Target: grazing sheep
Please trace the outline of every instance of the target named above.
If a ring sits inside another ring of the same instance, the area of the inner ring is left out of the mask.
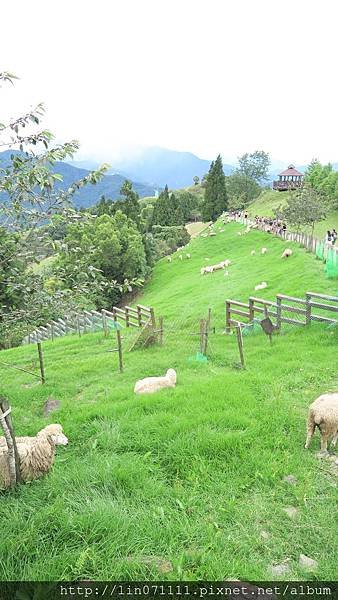
[[[261,254],[264,255],[267,253],[267,248],[265,247],[264,246],[261,250]]]
[[[212,231],[209,233],[209,236],[216,236],[216,232]]]
[[[228,260],[223,261],[224,267],[229,267],[231,265],[231,261],[227,259]]]
[[[327,452],[327,443],[331,440],[332,444],[335,448],[338,437],[338,392],[333,393],[326,393],[320,396],[310,405],[307,422],[307,436],[305,446],[306,450],[309,446],[316,426],[319,428],[321,435],[321,452]]]
[[[224,229],[220,229],[219,232],[224,232],[226,230]]]
[[[288,249],[285,249],[282,255],[282,258],[286,258],[290,257],[293,253],[291,249],[287,248]]]
[[[190,259],[191,258],[191,254],[189,253],[187,253],[186,256],[187,259]]]
[[[257,291],[265,289],[267,287],[267,283],[266,282],[262,282],[262,283],[255,286],[255,291]]]
[[[241,236],[243,234],[240,232],[238,232],[238,235]]]
[[[200,271],[201,275],[208,273],[212,273],[213,271],[213,267],[211,266],[205,266],[207,267],[202,267]]]
[[[201,237],[205,238],[208,237],[208,234],[201,234]]]
[[[62,426],[57,424],[53,424],[47,426],[43,429],[34,437],[24,436],[26,437],[17,437],[16,440],[20,463],[20,472],[23,481],[31,481],[40,477],[49,471],[54,461],[55,453],[55,445],[68,445],[68,439],[63,433]],[[10,480],[8,460],[8,451],[5,438],[0,436],[0,489],[10,487]]]
[[[251,252],[251,256],[254,256],[256,254],[255,250],[252,250]]]
[[[167,260],[170,264],[172,262],[172,258],[173,257],[169,256],[168,255]]]
[[[177,379],[176,371],[173,369],[168,369],[165,376],[159,377],[148,377],[144,379],[137,381],[134,388],[134,393],[153,393],[162,389],[167,388],[171,388],[175,387]]]

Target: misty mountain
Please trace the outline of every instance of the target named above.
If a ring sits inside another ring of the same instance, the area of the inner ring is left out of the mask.
[[[82,207],[86,208],[95,204],[103,194],[107,198],[115,200],[121,197],[120,190],[126,178],[118,173],[113,175],[106,175],[95,185],[89,185],[85,186],[76,192],[73,197],[73,202],[76,208]],[[51,167],[51,171],[62,175],[63,180],[55,184],[56,189],[68,189],[74,182],[84,178],[89,174],[89,169],[78,168],[73,165],[63,162],[58,161]],[[141,198],[147,196],[153,196],[155,192],[155,188],[146,184],[132,181],[133,189],[138,193]],[[5,151],[0,154],[0,168],[9,164],[11,154],[16,153],[15,151]]]
[[[119,159],[114,159],[110,160],[108,155],[106,161],[110,166],[109,174],[121,174],[137,181],[141,181],[156,188],[162,188],[167,184],[170,189],[177,189],[192,185],[194,176],[202,177],[208,172],[211,161],[202,159],[189,152],[181,152],[158,147],[150,147],[136,151],[131,151],[130,156]],[[98,163],[87,161],[73,162],[77,166],[93,165],[97,166]],[[225,175],[227,175],[235,168],[231,165],[223,164]]]

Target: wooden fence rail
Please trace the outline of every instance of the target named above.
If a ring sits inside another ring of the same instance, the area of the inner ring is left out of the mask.
[[[310,324],[311,321],[324,322],[330,324],[338,323],[338,296],[331,296],[307,291],[305,299],[295,297],[282,294],[277,294],[276,301],[271,301],[260,298],[251,295],[247,304],[236,300],[227,299],[225,303],[225,324],[226,332],[230,333],[232,327],[241,326],[245,326],[254,321],[256,314],[263,314],[265,318],[268,316],[275,321],[276,328],[281,329],[282,323],[305,326]],[[239,320],[237,316],[244,317],[247,321]],[[298,316],[299,318],[292,317],[292,315]],[[317,299],[321,300],[319,303]]]
[[[87,333],[88,331],[103,330],[106,336],[110,328],[115,328],[118,321],[123,321],[126,327],[143,327],[149,322],[155,327],[155,317],[153,308],[139,305],[135,308],[127,306],[123,308],[113,307],[111,311],[103,310],[101,312],[94,310],[81,313],[74,313],[66,316],[62,319],[52,320],[45,325],[37,328],[26,336],[23,340],[22,344],[27,344],[41,342],[49,339],[53,340],[58,337],[73,333],[80,335]]]

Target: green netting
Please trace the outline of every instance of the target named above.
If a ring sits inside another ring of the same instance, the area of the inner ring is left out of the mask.
[[[243,328],[242,329],[242,335],[249,335],[257,332],[261,332],[262,330],[260,324],[260,320],[256,319],[254,319],[253,322],[249,323]]]
[[[319,259],[323,260],[324,258],[324,242],[317,244],[316,249],[316,255]]]
[[[337,253],[335,249],[333,248],[329,248],[327,255],[325,267],[325,270],[329,278],[334,277],[338,277],[338,264]]]
[[[196,355],[192,356],[188,358],[188,361],[200,362],[204,363],[207,362],[208,359],[207,358],[205,355],[199,352],[197,352]]]

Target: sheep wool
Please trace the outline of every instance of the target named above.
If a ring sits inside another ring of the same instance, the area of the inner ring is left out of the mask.
[[[285,249],[282,255],[282,258],[286,258],[290,257],[293,253],[291,249],[287,248],[288,249]]]
[[[40,477],[49,471],[54,461],[56,445],[68,445],[68,439],[63,433],[61,425],[55,424],[46,427],[38,433],[36,437],[17,437],[16,440],[20,463],[20,472],[23,481],[31,481]],[[0,489],[8,488],[10,484],[10,480],[8,460],[8,452],[5,439],[1,436],[0,441]]]
[[[251,252],[251,256],[254,256],[256,254],[255,250],[252,250]]]
[[[177,379],[177,375],[175,369],[168,369],[165,376],[159,377],[148,377],[141,380],[137,381],[134,388],[134,392],[139,394],[146,393],[153,393],[165,388],[171,388],[175,387]]]
[[[305,444],[306,450],[309,446],[316,427],[317,426],[321,434],[321,452],[327,452],[327,446],[330,440],[334,447],[336,446],[338,435],[338,392],[333,393],[326,393],[320,396],[310,405],[308,414],[307,425],[307,436]]]
[[[267,253],[267,248],[263,247],[261,250],[261,254],[264,255]]]

